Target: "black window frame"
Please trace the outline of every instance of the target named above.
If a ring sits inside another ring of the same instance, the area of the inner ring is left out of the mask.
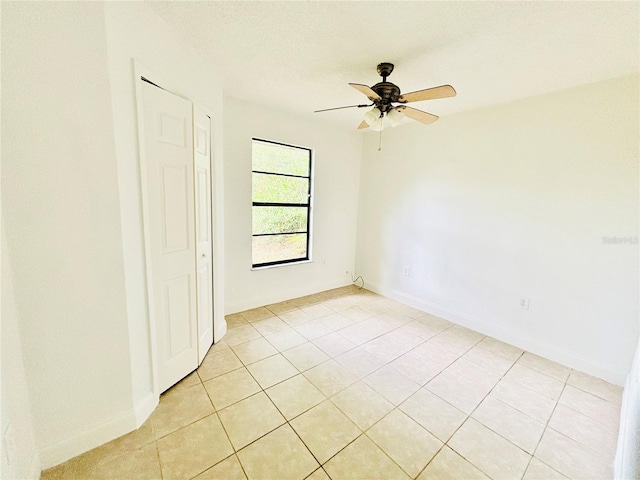
[[[283,176],[293,178],[303,178],[308,180],[307,203],[271,202],[255,202],[253,199],[253,187],[252,190],[252,219],[253,217],[253,207],[296,207],[294,208],[306,207],[307,211],[307,219],[306,232],[289,232],[254,234],[252,221],[252,237],[273,236],[293,235],[306,234],[306,243],[305,256],[296,258],[259,263],[253,263],[253,242],[252,245],[252,268],[258,268],[304,262],[310,260],[311,223],[312,205],[312,166],[313,152],[311,148],[304,147],[258,138],[252,138],[252,144],[258,142],[302,150],[308,152],[308,176],[278,173],[258,170],[253,170],[253,155],[252,158],[252,178],[254,173],[277,176]]]

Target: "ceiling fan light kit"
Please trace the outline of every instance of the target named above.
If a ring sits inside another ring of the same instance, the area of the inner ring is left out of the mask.
[[[383,127],[384,116],[392,127],[398,125],[404,116],[425,124],[430,124],[437,120],[438,116],[404,105],[407,103],[456,96],[456,91],[451,85],[445,85],[421,90],[402,95],[400,88],[391,82],[387,82],[387,77],[393,72],[394,64],[385,61],[377,66],[377,72],[382,77],[382,81],[370,87],[362,84],[352,83],[348,84],[368,97],[371,104],[365,104],[319,110],[315,113],[331,110],[351,108],[375,107],[365,114],[363,122],[359,125],[357,129],[370,128],[375,131],[381,131]],[[393,105],[397,102],[401,105]]]

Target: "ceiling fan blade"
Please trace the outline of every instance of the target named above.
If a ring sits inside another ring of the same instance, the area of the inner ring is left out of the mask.
[[[360,125],[359,125],[357,129],[364,129],[369,127],[369,126],[366,121],[363,120]]]
[[[406,116],[412,119],[420,122],[424,124],[429,124],[435,122],[439,117],[435,115],[413,108],[412,107],[402,106],[402,113]]]
[[[350,108],[360,108],[373,106],[370,104],[362,104],[360,105],[355,105],[339,107],[324,109],[314,111],[314,113],[316,113],[334,110]]]
[[[456,91],[451,85],[443,85],[436,87],[430,88],[404,94],[399,97],[398,102],[403,103],[435,99],[451,97],[456,96]]]
[[[381,97],[367,85],[358,84],[354,83],[349,83],[349,85],[364,94],[371,100],[377,100],[381,99]]]

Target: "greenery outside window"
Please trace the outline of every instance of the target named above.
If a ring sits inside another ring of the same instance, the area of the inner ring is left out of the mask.
[[[312,155],[310,149],[253,138],[252,146],[252,267],[261,267],[309,260],[311,201],[311,167]]]

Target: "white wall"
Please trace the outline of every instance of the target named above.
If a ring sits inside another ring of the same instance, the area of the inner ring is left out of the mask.
[[[225,147],[225,178],[226,312],[230,313],[352,283],[345,270],[353,271],[355,260],[355,240],[361,149],[361,138],[357,133],[335,128],[317,118],[290,114],[233,99],[225,99],[224,143]],[[312,254],[313,262],[251,271],[251,141],[253,137],[312,148],[314,152],[314,181]]]
[[[29,397],[22,352],[22,343],[18,327],[18,318],[15,306],[11,268],[3,229],[1,244],[1,328],[1,373],[0,377],[1,387],[0,403],[1,407],[1,430],[2,440],[0,444],[0,478],[5,480],[38,479],[40,475],[40,464],[33,426]]]
[[[212,114],[214,177],[214,213],[216,221],[223,217],[222,128],[222,90],[217,74],[210,64],[177,37],[148,5],[141,2],[105,2],[108,59],[118,175],[123,252],[126,283],[131,355],[133,397],[138,421],[144,420],[155,404],[153,395],[146,283],[137,126],[137,117],[134,74],[134,59],[153,73],[150,79],[171,91],[195,102]],[[224,272],[223,233],[216,230],[214,268]],[[214,299],[216,320],[223,321],[223,282],[216,282]],[[217,321],[216,341],[223,334]]]
[[[638,130],[638,75],[579,87],[447,117],[430,126],[408,125],[384,131],[382,152],[377,152],[377,134],[366,134],[363,152],[357,251],[357,272],[376,290],[540,354],[621,385],[627,373],[638,333],[638,244],[603,244],[602,237],[638,236]],[[531,299],[529,311],[518,308],[521,295]],[[437,113],[438,101],[418,106]],[[405,265],[411,268],[409,277],[402,274]]]
[[[636,479],[640,477],[640,339],[639,339],[631,369],[625,382],[620,415],[620,425],[617,449],[614,465],[614,479],[621,480]]]
[[[42,467],[47,468],[134,429],[144,421],[158,402],[153,390],[142,226],[134,74],[134,58],[158,75],[176,93],[189,98],[212,114],[214,166],[214,213],[218,221],[223,217],[222,126],[222,90],[212,66],[179,40],[147,4],[131,2],[5,2],[2,8],[2,149],[3,165],[2,192],[9,254],[13,265],[18,322],[24,343],[25,372],[33,409],[33,421]],[[215,315],[223,321],[216,332],[217,339],[224,331],[223,282],[215,283]],[[223,228],[214,231],[216,257],[213,267],[224,272]]]
[[[2,200],[8,249],[12,264],[15,297],[35,431],[43,468],[56,461],[49,453],[68,446],[69,439],[75,439],[75,447],[110,436],[93,434],[107,423],[117,422],[130,411],[132,391],[116,163],[109,88],[109,78],[103,8],[100,3],[6,2],[2,8]]]

